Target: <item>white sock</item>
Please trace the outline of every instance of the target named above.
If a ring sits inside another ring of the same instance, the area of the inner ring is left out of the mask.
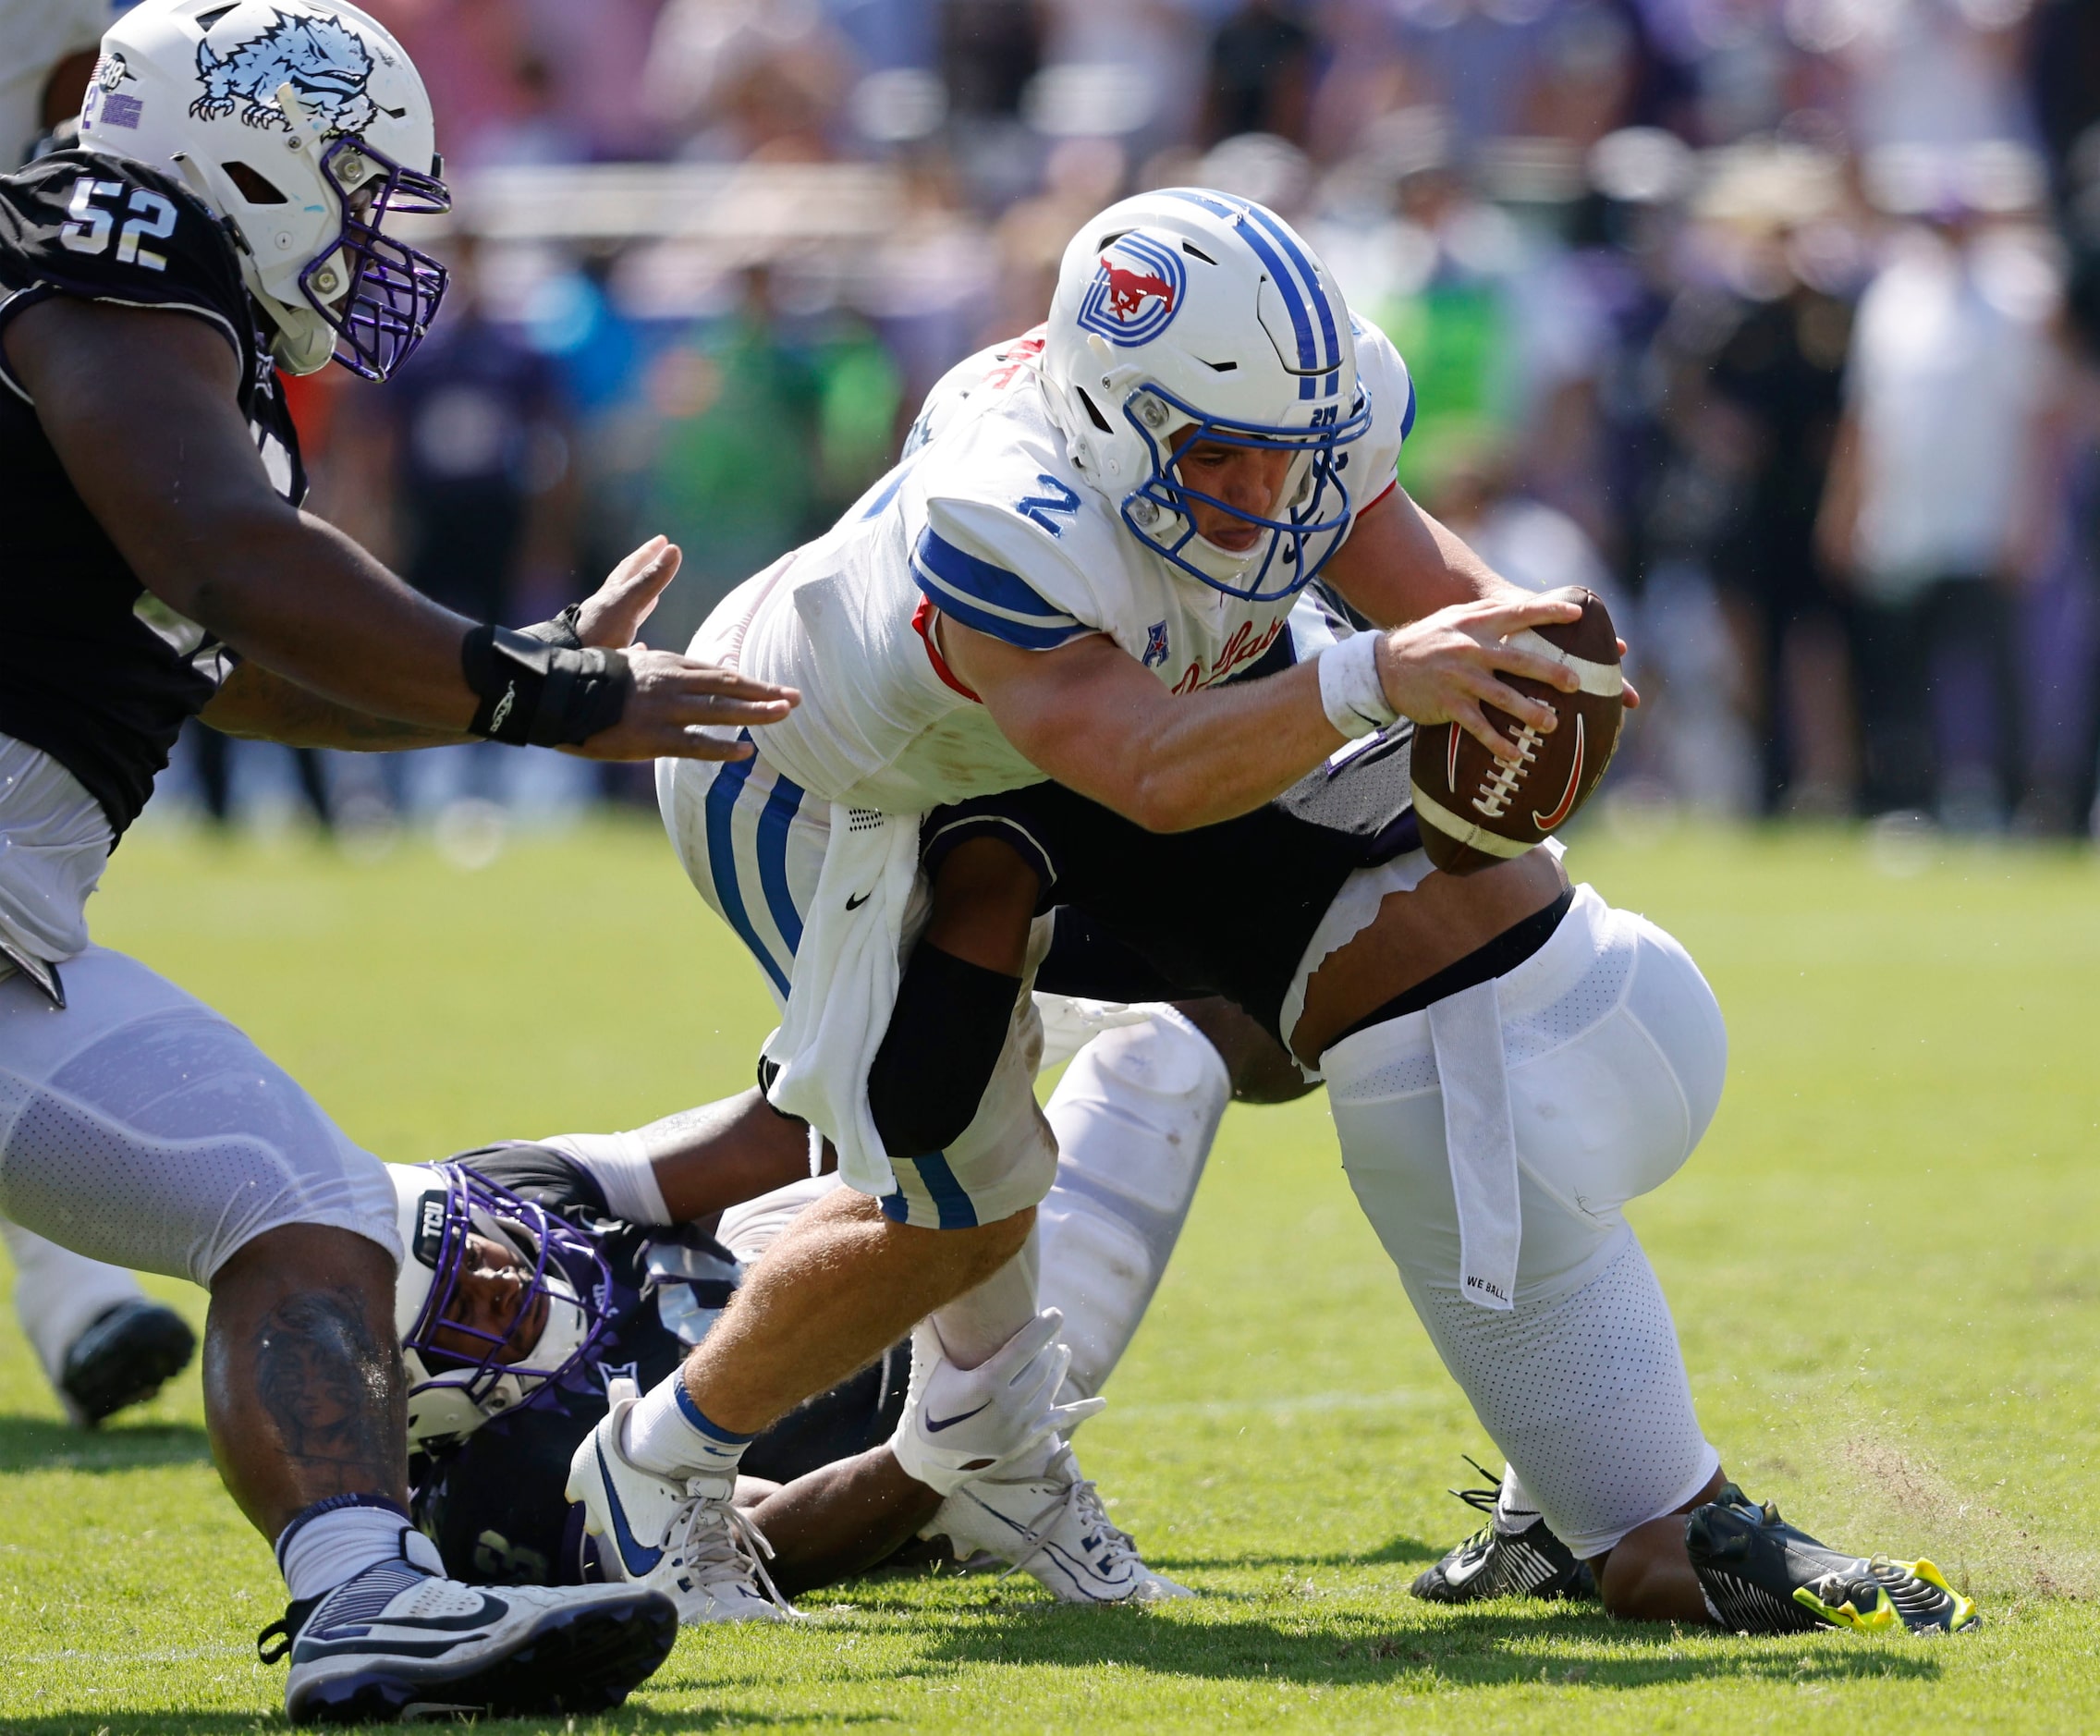
[[[1040,1232],[1034,1229],[1014,1257],[976,1288],[934,1313],[931,1318],[946,1357],[958,1368],[975,1368],[992,1357],[1036,1317],[1040,1258]]]
[[[1501,1487],[1493,1517],[1496,1530],[1505,1534],[1515,1534],[1526,1529],[1541,1517],[1540,1511],[1512,1466],[1506,1463]]]
[[[665,1477],[733,1476],[752,1436],[733,1433],[710,1421],[691,1400],[680,1372],[667,1377],[641,1398],[627,1414],[621,1445],[629,1461],[641,1468]]]
[[[276,1556],[292,1601],[319,1596],[379,1563],[403,1559],[402,1533],[410,1529],[408,1514],[392,1502],[373,1496],[333,1497],[297,1514],[276,1541]]]

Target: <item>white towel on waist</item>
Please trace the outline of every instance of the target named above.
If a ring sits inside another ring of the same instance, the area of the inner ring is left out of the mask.
[[[897,1190],[889,1160],[873,1120],[866,1090],[869,1072],[894,1011],[900,978],[901,931],[917,871],[919,816],[883,813],[831,803],[831,832],[813,901],[806,914],[783,1022],[765,1044],[766,1057],[780,1068],[768,1094],[777,1108],[804,1119],[835,1144],[845,1183],[879,1198]]]
[[[1518,1164],[1496,981],[1492,978],[1431,1004],[1427,1010],[1443,1104],[1447,1153],[1459,1229],[1461,1293],[1472,1303],[1495,1311],[1513,1310],[1520,1235]]]

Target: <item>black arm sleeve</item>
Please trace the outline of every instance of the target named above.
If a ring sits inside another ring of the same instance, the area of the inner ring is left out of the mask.
[[[1022,979],[978,966],[922,941],[904,970],[892,1019],[870,1072],[867,1095],[876,1129],[889,1155],[907,1159],[937,1153],[961,1134],[973,1119],[1005,1043]]]

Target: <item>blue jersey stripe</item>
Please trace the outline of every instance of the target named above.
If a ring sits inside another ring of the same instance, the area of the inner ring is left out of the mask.
[[[939,1229],[949,1229],[978,1227],[978,1218],[971,1200],[955,1175],[944,1154],[934,1152],[908,1161],[914,1162],[922,1180],[935,1205]]]
[[[785,776],[778,776],[759,819],[757,828],[757,861],[762,886],[770,913],[792,960],[799,951],[803,924],[790,893],[787,877],[787,850],[790,823],[805,795],[804,789]]]
[[[915,563],[949,591],[1033,626],[1076,626],[1075,617],[1047,602],[1018,574],[972,555],[948,542],[929,527],[922,531],[914,553]]]
[[[1024,649],[1051,649],[1090,630],[1072,616],[1053,606],[1016,574],[959,549],[929,528],[922,532],[913,557],[914,576],[927,600],[968,627]]]
[[[1408,397],[1401,418],[1400,437],[1403,442],[1410,436],[1415,421],[1417,407],[1415,388],[1410,372],[1408,376]]]
[[[785,997],[789,992],[788,979],[761,942],[751,923],[737,880],[732,824],[735,806],[757,763],[755,757],[726,765],[711,784],[705,801],[705,825],[710,873],[722,913]],[[739,739],[750,741],[748,730]]]

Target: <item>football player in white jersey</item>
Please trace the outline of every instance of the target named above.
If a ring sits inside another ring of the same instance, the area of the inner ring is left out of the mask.
[[[683,1374],[613,1412],[575,1458],[570,1489],[617,1571],[678,1594],[676,1564],[703,1533],[727,1537],[736,1467],[750,1437],[929,1317],[942,1354],[963,1370],[981,1364],[1035,1316],[1034,1209],[1056,1174],[1056,1151],[1031,1092],[1041,1033],[1025,984],[1040,946],[972,959],[925,937],[917,825],[934,805],[1055,778],[1154,831],[1185,830],[1255,809],[1351,739],[1406,715],[1461,724],[1505,759],[1516,751],[1485,723],[1483,702],[1544,730],[1553,714],[1506,686],[1505,672],[1565,685],[1573,678],[1508,639],[1574,610],[1508,588],[1398,487],[1394,462],[1414,412],[1406,368],[1383,334],[1352,317],[1310,249],[1263,206],[1201,189],[1169,189],[1121,202],[1088,223],[1068,248],[1045,330],[1009,348],[975,390],[939,401],[926,437],[831,531],[733,592],[696,636],[693,654],[799,690],[801,705],[722,776],[662,764],[658,789],[667,827],[695,885],[757,957],[785,1008],[763,1064],[770,1103],[834,1143],[845,1183],[775,1243]],[[983,1099],[943,1094],[943,1069],[898,1079],[876,1064],[907,947],[916,942],[932,1029],[961,1057],[997,1057]],[[1227,686],[1278,642],[1296,595],[1317,572],[1385,631],[1363,634],[1271,678]],[[1055,1441],[1024,1473],[1071,1487],[1078,1469]],[[1122,1595],[1169,1595],[1178,1588],[1150,1579]]]

